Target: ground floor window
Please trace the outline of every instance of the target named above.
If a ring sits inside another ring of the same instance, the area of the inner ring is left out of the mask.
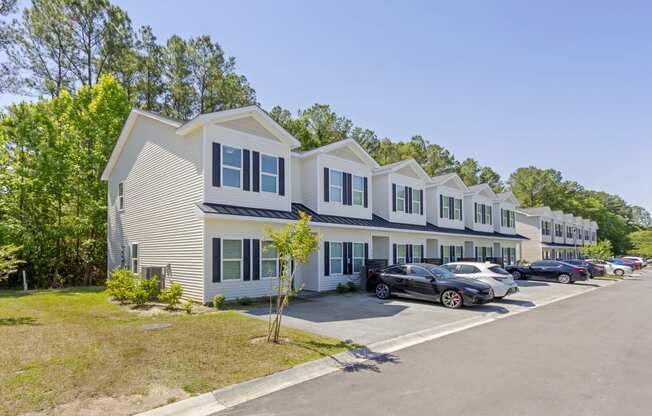
[[[442,260],[442,264],[444,264],[457,261],[463,257],[463,246],[452,246],[442,245],[440,251]]]
[[[502,256],[504,265],[516,264],[516,248],[513,248],[505,247],[503,248],[502,249]]]
[[[139,249],[138,251],[139,246],[138,243],[132,243],[131,246],[131,271],[134,273],[138,273],[139,259]]]
[[[361,271],[364,265],[365,259],[365,254],[364,243],[353,243],[353,272],[357,273]]]
[[[493,248],[491,247],[475,247],[475,253],[476,261],[478,261],[482,262],[489,258],[493,258]]]
[[[330,245],[330,261],[329,259],[330,273],[332,275],[339,275],[343,273],[342,267],[343,267],[342,259],[343,251],[343,246],[342,248],[343,243],[339,242],[331,242]]]
[[[397,264],[402,264],[406,263],[407,253],[407,245],[405,244],[398,244],[397,247]]]
[[[261,255],[260,253],[261,260],[261,278],[274,278],[278,277],[279,265],[278,252],[272,241],[261,241]]]
[[[423,258],[422,247],[421,245],[414,245],[412,246],[413,254],[413,262],[417,263],[422,261]]]
[[[242,269],[242,240],[237,240],[223,239],[222,258],[223,280],[239,280],[243,277],[241,275]]]

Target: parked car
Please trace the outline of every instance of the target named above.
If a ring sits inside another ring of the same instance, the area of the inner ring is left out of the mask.
[[[587,269],[589,274],[589,278],[593,278],[595,276],[605,276],[605,267],[593,261],[588,260],[576,259],[570,259],[568,260],[564,260],[564,262],[573,265],[581,267]]]
[[[481,304],[489,302],[494,298],[490,285],[471,279],[459,278],[449,271],[442,267],[424,263],[414,263],[412,264],[394,265],[372,273],[367,283],[367,290],[373,290],[378,299],[387,299],[393,295],[397,296],[436,301],[448,308],[457,309],[465,305]]]
[[[633,270],[637,270],[641,269],[641,265],[638,263],[628,259],[622,258],[615,258],[611,260],[617,264],[620,264],[627,265],[633,268]]]
[[[641,267],[642,268],[647,266],[647,262],[644,258],[640,257],[632,256],[623,256],[622,259],[626,260],[630,260],[640,265]]]
[[[609,261],[600,261],[594,260],[595,262],[603,265],[607,274],[611,274],[619,276],[629,275],[633,272],[633,268],[625,264],[619,264],[613,263]]]
[[[584,268],[559,261],[547,260],[543,260],[534,262],[528,265],[511,265],[506,267],[506,270],[511,273],[515,280],[523,278],[527,279],[531,279],[551,280],[566,284],[573,283],[577,281],[584,281],[588,279],[588,271]]]
[[[469,278],[488,284],[492,288],[495,298],[499,299],[517,292],[519,290],[518,286],[514,281],[510,273],[497,264],[476,262],[453,262],[442,266],[453,273],[458,277]]]

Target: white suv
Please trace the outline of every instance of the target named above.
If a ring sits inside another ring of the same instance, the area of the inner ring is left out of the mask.
[[[514,281],[512,275],[499,265],[487,262],[486,263],[476,262],[453,262],[442,266],[459,277],[469,278],[481,281],[491,286],[495,299],[500,299],[506,296],[510,295],[519,291],[518,285]]]

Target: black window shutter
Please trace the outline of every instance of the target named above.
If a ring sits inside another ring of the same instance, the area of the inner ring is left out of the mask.
[[[478,211],[478,204],[476,203],[474,203],[474,221],[475,223],[479,222],[477,221]]]
[[[348,242],[347,244],[346,242],[347,250],[347,256],[346,263],[347,261],[346,268],[346,274],[351,275],[353,272],[353,261],[352,257],[353,253],[353,249],[352,242]]]
[[[396,264],[397,262],[397,245],[395,242],[393,245],[393,264]]]
[[[367,208],[368,206],[368,178],[366,177],[363,178],[364,186],[364,197],[363,195],[364,201],[364,207]]]
[[[407,213],[412,213],[412,188],[409,187],[405,187],[406,202],[405,211]]]
[[[364,251],[365,265],[369,257],[369,247],[368,243],[364,243]]]
[[[413,245],[411,244],[407,245],[406,246],[406,262],[408,263],[412,263],[412,251]]]
[[[212,281],[217,283],[221,281],[221,238],[213,238],[212,241]]]
[[[323,194],[324,200],[325,202],[329,202],[329,168],[325,167],[324,170],[324,176],[323,180],[324,186],[323,190],[324,196]]]
[[[221,147],[219,143],[212,143],[212,156],[213,160],[212,167],[212,182],[213,186],[220,187],[221,185]]]
[[[457,260],[456,251],[456,247],[453,245],[451,245],[449,250],[451,254],[450,253],[451,261],[455,261]]]
[[[342,274],[347,276],[348,272],[348,243],[344,242],[342,244],[342,260],[341,258],[342,264]]]
[[[449,219],[453,220],[454,218],[454,198],[450,197],[449,197],[448,201],[449,205]]]
[[[330,262],[330,246],[328,241],[324,241],[324,256],[325,260],[324,269],[324,275],[329,277],[330,273],[330,266],[329,268]]]
[[[424,213],[424,201],[423,194],[424,196],[423,190],[419,190],[420,200],[420,215],[423,215]]]
[[[420,261],[424,261],[423,260],[425,257],[424,245],[420,245],[421,251],[421,257]]]
[[[504,209],[501,208],[501,226],[502,226],[506,225],[504,223]]]
[[[278,160],[278,164],[279,174],[278,178],[279,182],[279,192],[278,192],[280,196],[284,196],[285,194],[285,159],[279,156]]]
[[[463,199],[459,199],[460,203],[460,220],[463,220],[463,210],[464,212],[463,205]]]
[[[248,282],[251,278],[251,240],[249,239],[243,239],[243,280]]]
[[[482,224],[485,224],[486,222],[485,217],[486,209],[486,205],[482,204],[481,207]]]
[[[397,197],[396,190],[396,184],[393,183],[392,186],[392,211],[396,211],[396,202]]]
[[[443,218],[443,207],[444,205],[443,200],[443,196],[441,193],[439,196],[439,213],[440,218]]]
[[[475,249],[475,258],[477,261],[478,257],[478,249],[477,247],[473,248]]]
[[[260,192],[260,155],[258,151],[253,151],[252,156],[253,173],[252,174],[253,178],[252,184],[253,182],[252,189],[255,192]]]
[[[252,269],[252,280],[260,280],[260,239],[253,239],[252,242],[253,242]]]
[[[442,262],[443,265],[444,253],[444,246],[442,246],[444,245],[440,246],[440,258]]]
[[[244,149],[242,153],[242,165],[243,187],[243,191],[250,191],[250,150]]]
[[[344,173],[345,179],[346,200],[345,204],[348,205],[352,205],[352,174],[348,173]]]

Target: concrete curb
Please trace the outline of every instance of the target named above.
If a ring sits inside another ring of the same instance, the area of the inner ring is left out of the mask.
[[[206,416],[213,415],[221,411],[289,387],[341,370],[354,369],[367,361],[382,361],[391,353],[471,328],[542,307],[546,305],[589,293],[600,288],[610,286],[618,282],[614,281],[604,285],[590,288],[584,291],[542,301],[534,307],[516,307],[508,313],[503,314],[492,312],[458,321],[371,344],[365,348],[354,349],[321,359],[301,364],[286,370],[267,376],[237,384],[157,408],[138,414],[138,416]]]

